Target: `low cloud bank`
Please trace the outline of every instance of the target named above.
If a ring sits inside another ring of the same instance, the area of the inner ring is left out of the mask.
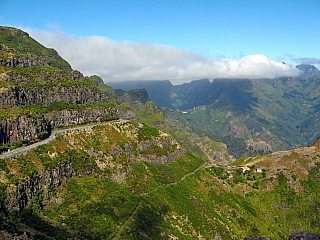
[[[212,79],[217,78],[271,78],[283,76],[298,76],[299,70],[292,64],[278,62],[271,60],[266,55],[249,55],[239,59],[230,59],[210,58],[180,49],[163,45],[145,44],[137,44],[126,41],[115,41],[108,38],[99,36],[79,37],[67,35],[63,32],[59,31],[39,31],[28,29],[30,36],[34,38],[42,44],[48,47],[56,49],[60,55],[70,63],[73,68],[79,70],[88,76],[96,74],[100,76],[105,82],[133,80],[170,80],[174,84],[179,84],[197,79],[206,78]]]
[[[296,59],[292,59],[299,62],[301,62],[301,64],[312,64],[319,65],[320,63],[320,59],[318,58],[294,58]]]

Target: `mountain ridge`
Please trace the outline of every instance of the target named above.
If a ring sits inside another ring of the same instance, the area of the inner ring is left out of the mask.
[[[89,128],[66,131],[51,141],[33,149],[25,155],[10,159],[0,159],[0,238],[9,239],[220,239],[238,239],[266,237],[273,239],[285,239],[300,231],[319,233],[320,198],[320,157],[319,138],[312,146],[254,157],[250,155],[235,161],[229,154],[227,145],[216,141],[218,137],[198,129],[200,125],[192,126],[185,122],[174,119],[172,114],[181,114],[180,118],[195,114],[199,111],[209,111],[207,106],[199,106],[185,113],[166,109],[162,112],[149,98],[148,92],[143,88],[126,92],[119,92],[102,83],[99,76],[85,77],[79,71],[65,70],[43,64],[48,63],[41,54],[34,56],[32,61],[12,60],[15,49],[1,48],[1,74],[1,92],[6,93],[19,86],[20,92],[7,102],[8,107],[0,106],[2,123],[0,135],[4,139],[24,134],[24,140],[34,137],[45,138],[49,132],[43,131],[42,126],[54,127],[109,121]],[[217,120],[233,118],[239,107],[244,107],[246,119],[251,119],[252,109],[259,107],[261,97],[250,91],[255,88],[262,88],[257,82],[254,86],[249,80],[241,80],[242,92],[237,92],[237,81],[230,80],[232,87],[227,89],[224,82],[218,82],[219,91],[214,93],[214,103],[226,110]],[[278,86],[278,91],[287,93],[293,103],[303,90],[311,94],[308,101],[318,102],[316,83],[279,79],[271,84]],[[256,139],[250,143],[249,154],[261,150],[269,150],[269,146]],[[250,94],[235,106],[221,104],[242,96],[247,90]],[[54,98],[47,97],[41,92],[47,92],[56,87],[61,89]],[[242,134],[238,126],[233,121],[228,129],[231,134]],[[125,113],[130,120],[110,123],[116,117]],[[251,123],[253,127],[268,134],[254,118]],[[209,80],[201,80],[199,89],[206,89]],[[28,39],[26,34],[18,39],[21,46]],[[271,85],[262,85],[269,87],[260,92],[270,94]],[[13,144],[20,147],[22,143],[13,138]],[[227,135],[233,142],[240,145],[232,135]],[[187,83],[182,89],[193,91]],[[7,59],[13,62],[15,66],[7,65]],[[284,92],[287,86],[291,86],[290,91]],[[80,93],[74,96],[74,88]],[[284,101],[283,108],[290,106]],[[22,129],[13,128],[14,123]],[[284,115],[283,120],[292,116]],[[177,102],[182,106],[187,103]]]
[[[320,130],[316,123],[318,118],[319,94],[319,76],[314,76],[309,78],[297,77],[285,77],[273,79],[215,79],[212,83],[207,79],[198,80],[190,83],[186,83],[182,85],[174,86],[167,81],[145,82],[147,81],[136,82],[138,87],[145,87],[149,94],[150,99],[159,107],[169,108],[169,110],[162,110],[172,117],[184,122],[209,134],[217,135],[223,137],[231,134],[245,141],[251,139],[258,138],[271,145],[274,151],[288,149],[311,144],[318,136]],[[120,87],[124,86],[124,90],[136,86],[134,81],[129,83],[120,83],[113,87]]]

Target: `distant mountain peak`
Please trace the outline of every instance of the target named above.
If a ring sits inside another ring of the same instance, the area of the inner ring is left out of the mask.
[[[320,71],[313,65],[309,64],[301,64],[296,66],[300,71],[301,69],[301,74],[299,74],[303,77],[311,77],[315,76],[320,75]]]

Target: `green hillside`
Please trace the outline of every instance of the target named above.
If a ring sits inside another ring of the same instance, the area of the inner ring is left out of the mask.
[[[152,101],[159,107],[164,107],[162,110],[167,116],[183,122],[184,124],[208,134],[214,135],[216,140],[232,136],[243,142],[252,139],[258,139],[270,145],[273,151],[289,149],[303,146],[307,146],[316,140],[320,132],[319,125],[317,119],[319,108],[319,76],[315,72],[314,68],[306,66],[299,66],[307,72],[313,70],[307,77],[296,77],[252,80],[248,79],[215,79],[212,83],[207,79],[198,80],[183,84],[174,86],[166,81],[143,81],[116,83],[110,83],[111,86],[128,90],[137,86],[146,88]],[[237,157],[246,152],[245,148],[236,152]],[[229,146],[231,141],[225,142]]]
[[[15,28],[9,27],[0,26],[0,43],[10,48],[15,49],[14,54],[32,54],[37,56],[41,56],[47,62],[49,66],[60,69],[70,71],[72,70],[70,64],[60,57],[58,53],[54,49],[46,48],[29,36],[29,34],[20,30]]]
[[[0,145],[0,152],[11,150],[18,146],[32,143],[49,135],[53,129],[74,125],[83,124],[87,124],[93,122],[110,120],[118,118],[116,105],[109,102],[108,98],[89,78],[84,76],[81,72],[71,69],[70,65],[58,55],[55,50],[46,48],[32,38],[26,33],[18,29],[7,27],[0,27]]]
[[[303,230],[319,233],[319,212],[320,208],[319,187],[319,162],[320,150],[317,146],[254,158],[241,159],[226,167],[218,167],[180,150],[181,146],[169,136],[149,127],[140,127],[135,122],[102,125],[86,131],[71,131],[67,134],[30,152],[26,156],[11,160],[2,160],[1,167],[2,210],[1,221],[2,233],[21,234],[26,231],[32,237],[46,239],[51,237],[65,239],[72,236],[81,239],[167,239],[171,237],[179,239],[210,239],[220,235],[224,239],[243,239],[247,236],[253,237],[266,236],[272,239],[287,239],[290,234]],[[243,164],[249,165],[251,170],[244,174],[236,169]],[[53,185],[48,179],[50,171],[54,180]],[[23,186],[34,186],[32,192]],[[255,172],[257,168],[262,168],[262,173]],[[165,157],[170,162],[161,162]]]
[[[85,77],[81,72],[70,69],[54,50],[47,49],[30,38],[28,34],[14,28],[0,27],[0,151],[12,154],[12,150],[48,138],[53,129],[65,129],[49,141],[30,150],[24,155],[0,159],[0,239],[204,239],[243,239],[247,237],[267,237],[271,239],[287,239],[292,234],[303,230],[319,234],[320,204],[320,145],[318,139],[313,146],[278,152],[274,150],[298,146],[316,137],[319,132],[317,124],[319,94],[318,77],[306,78],[285,78],[269,80],[223,79],[211,83],[205,79],[176,88],[166,81],[163,88],[158,81],[158,89],[172,89],[164,94],[158,90],[159,97],[176,108],[193,108],[187,111],[177,111],[167,108],[159,108],[149,98],[149,93],[143,88],[128,91],[111,89],[97,76]],[[92,124],[81,129],[74,128],[84,124]]]

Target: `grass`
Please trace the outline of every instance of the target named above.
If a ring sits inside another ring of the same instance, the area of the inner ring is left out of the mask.
[[[26,54],[31,52],[33,54],[37,56],[42,56],[50,66],[61,69],[69,71],[71,70],[71,66],[63,59],[60,57],[54,49],[47,48],[43,46],[33,39],[29,37],[26,33],[18,29],[13,28],[9,27],[1,27],[0,42],[5,45],[11,48],[18,50],[22,54]]]

